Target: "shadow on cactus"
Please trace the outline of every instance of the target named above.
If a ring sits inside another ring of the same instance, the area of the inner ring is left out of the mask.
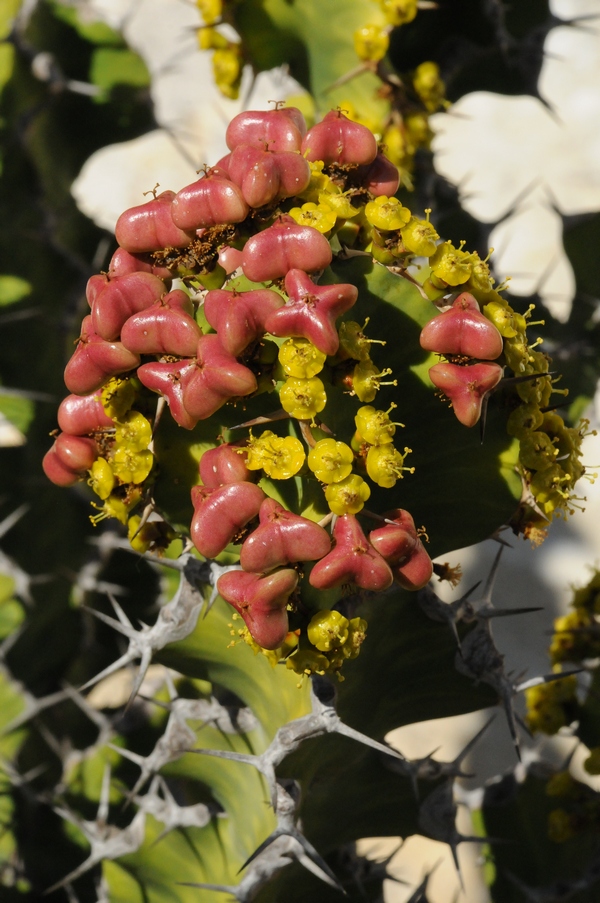
[[[488,537],[509,521],[516,532],[537,535],[552,516],[571,507],[584,429],[568,429],[550,405],[553,382],[547,358],[527,343],[528,316],[516,313],[494,287],[486,260],[441,240],[429,220],[416,217],[395,198],[399,177],[367,128],[335,109],[308,132],[300,111],[278,106],[271,111],[240,113],[226,130],[230,153],[179,193],[165,191],[121,215],[116,230],[119,246],[106,273],[91,277],[86,290],[90,309],[64,376],[70,394],[59,407],[59,432],[44,459],[45,473],[59,487],[87,481],[95,495],[93,523],[117,520],[127,529],[129,543],[110,529],[100,535],[107,548],[125,547],[176,578],[154,624],[138,626],[115,597],[110,612],[93,610],[98,620],[125,638],[126,650],[103,670],[82,675],[82,690],[99,684],[140,660],[129,694],[130,715],[145,725],[127,730],[127,712],[103,731],[84,762],[93,779],[77,794],[74,772],[64,776],[51,805],[91,847],[85,860],[51,887],[67,887],[103,862],[102,891],[112,900],[212,900],[220,889],[239,900],[268,899],[260,888],[292,860],[311,873],[310,899],[327,900],[341,890],[358,899],[352,880],[360,861],[340,858],[340,846],[369,834],[404,835],[421,830],[455,848],[465,838],[445,827],[456,813],[450,789],[461,763],[412,763],[382,742],[387,731],[401,724],[479,708],[500,698],[517,742],[512,697],[523,688],[507,679],[490,631],[492,578],[480,599],[446,607],[428,585],[434,573],[453,581],[457,576],[431,558]],[[160,690],[143,691],[153,659],[174,670]],[[70,702],[97,724],[98,710],[73,689]],[[421,802],[414,793],[418,780],[445,779]],[[369,900],[380,894],[385,869],[369,887]],[[455,624],[476,625],[464,638]],[[76,811],[84,798],[88,820]],[[350,799],[343,786],[361,787]]]

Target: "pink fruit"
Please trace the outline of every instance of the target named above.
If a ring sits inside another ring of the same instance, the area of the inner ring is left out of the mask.
[[[361,183],[374,197],[381,196],[392,197],[397,192],[399,185],[399,172],[397,167],[386,157],[382,153],[378,153],[373,162],[359,169],[359,176]]]
[[[47,478],[56,485],[63,487],[72,485],[81,479],[81,475],[67,467],[61,462],[56,453],[55,445],[53,445],[50,450],[46,453],[42,461],[42,467]]]
[[[316,523],[286,510],[275,500],[268,498],[262,502],[259,515],[260,524],[243,543],[240,556],[240,562],[244,570],[260,573],[265,573],[279,566],[294,562],[319,560],[331,550],[331,542],[328,533]]]
[[[265,649],[275,649],[282,645],[288,631],[287,605],[290,596],[296,588],[299,577],[294,570],[285,569],[263,577],[241,571],[230,571],[220,577],[217,583],[217,588],[220,594],[241,616],[254,640]]]
[[[57,438],[53,446],[58,459],[64,467],[78,474],[82,474],[89,470],[98,456],[98,450],[95,442],[89,438],[62,433]]]
[[[396,524],[387,524],[372,531],[369,536],[369,540],[374,547],[390,565],[396,581],[406,590],[417,590],[428,584],[433,572],[432,562],[417,533],[412,516],[404,509],[395,509],[384,514],[388,520],[394,520]]]
[[[136,272],[147,272],[163,280],[166,284],[167,290],[170,285],[172,274],[168,268],[154,265],[153,260],[150,254],[134,254],[130,253],[123,248],[118,248],[112,257],[109,266],[108,274],[110,279]]]
[[[220,176],[208,174],[180,191],[173,200],[172,217],[175,224],[180,228],[186,230],[195,230],[221,224],[242,222],[250,211],[239,187],[232,182]]]
[[[86,287],[86,298],[91,309],[92,308],[96,299],[108,284],[110,278],[105,274],[94,274],[88,281]]]
[[[103,290],[96,296],[92,312],[92,321],[95,332],[108,342],[118,339],[123,325],[130,316],[150,306],[160,299],[165,292],[165,286],[163,281],[149,272],[136,272],[111,279]]]
[[[279,278],[285,275],[291,269],[299,269],[309,272],[325,269],[332,261],[332,253],[329,243],[322,234],[312,227],[299,225],[289,218],[280,217],[272,226],[248,240],[242,252],[242,267],[247,278],[254,282],[262,282]]]
[[[333,163],[346,164],[369,164],[375,159],[377,152],[377,141],[368,128],[347,118],[341,111],[334,110],[327,113],[321,122],[311,128],[303,139],[301,149],[303,155],[311,162],[320,160],[327,164]]]
[[[171,191],[165,191],[146,203],[129,209],[120,215],[115,228],[116,239],[120,246],[131,253],[149,252],[167,247],[177,248],[189,246],[193,236],[176,226],[171,216],[171,207],[176,194]]]
[[[243,144],[276,152],[295,152],[300,151],[303,137],[306,133],[306,125],[303,115],[297,108],[291,107],[282,109],[263,111],[245,111],[237,115],[230,123],[226,132],[226,138],[227,146],[232,150]]]
[[[108,342],[101,338],[93,329],[90,315],[83,320],[79,342],[65,369],[64,380],[69,391],[77,395],[88,395],[99,388],[112,377],[129,371],[140,364],[140,356],[129,351],[119,342]]]
[[[121,341],[129,350],[142,354],[168,354],[183,357],[191,357],[195,354],[198,341],[202,333],[192,314],[193,307],[187,294],[179,289],[165,295],[150,307],[130,317],[124,324],[121,331]]]
[[[58,425],[63,432],[74,436],[85,436],[102,429],[110,428],[114,426],[112,419],[105,413],[101,401],[101,389],[88,396],[68,395],[61,403],[58,410]]]
[[[240,293],[216,289],[207,293],[204,303],[204,311],[207,321],[217,332],[222,345],[232,356],[238,356],[253,342],[266,332],[265,321],[274,311],[283,306],[283,298],[276,292],[264,289]]]
[[[179,426],[188,429],[193,429],[200,418],[191,416],[185,407],[183,395],[185,387],[189,382],[196,369],[196,359],[184,359],[176,362],[149,362],[138,368],[137,375],[141,383],[147,388],[162,395],[166,400],[173,418]]]
[[[244,481],[227,484],[213,489],[208,487],[200,486],[193,487],[191,495],[195,511],[191,524],[190,535],[197,550],[206,558],[211,559],[219,555],[249,521],[257,516],[264,497],[263,491],[256,484]]]
[[[310,181],[310,168],[306,160],[299,153],[275,153],[247,145],[238,145],[230,156],[229,167],[229,175],[232,181],[239,186],[246,201],[253,208],[260,207],[273,201],[296,195],[305,189]]]
[[[503,351],[503,339],[497,328],[480,312],[478,302],[471,294],[463,292],[454,302],[451,308],[435,317],[426,324],[421,333],[420,340],[421,346],[426,350],[444,354],[458,354],[484,360],[495,360]]]
[[[501,381],[503,370],[499,365],[491,363],[482,363],[465,366],[461,366],[449,363],[439,363],[430,368],[429,376],[433,384],[443,392],[451,402],[457,419],[467,427],[472,427],[477,423],[480,417],[484,397]]]
[[[242,251],[224,244],[219,249],[218,263],[224,269],[227,275],[232,273],[242,265]]]
[[[246,467],[245,455],[240,453],[243,446],[228,444],[224,444],[204,452],[200,461],[199,470],[203,485],[209,488],[216,488],[222,485],[237,482],[251,482],[257,474]]]
[[[348,583],[352,583],[364,589],[378,592],[387,589],[393,582],[393,576],[389,566],[375,549],[367,540],[358,521],[354,515],[344,515],[337,519],[333,533],[335,544],[334,548],[314,566],[309,578],[310,584],[318,589],[330,589]]]
[[[302,336],[306,338],[321,351],[327,355],[335,355],[339,346],[339,337],[335,323],[336,319],[354,305],[358,296],[357,287],[351,284],[316,285],[305,272],[299,269],[290,269],[285,278],[285,287],[289,297],[285,305],[271,313],[265,322],[266,331],[278,337]]]
[[[256,391],[257,383],[254,374],[246,367],[238,362],[235,357],[224,349],[217,335],[203,335],[198,342],[196,356],[195,369],[187,383],[183,388],[183,402],[190,415],[198,420],[205,419],[212,415],[230,398],[249,395]]]

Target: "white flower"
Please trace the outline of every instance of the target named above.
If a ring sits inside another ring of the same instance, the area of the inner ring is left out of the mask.
[[[501,280],[511,275],[510,291],[516,295],[529,295],[537,291],[552,314],[563,323],[569,317],[575,290],[575,278],[562,243],[562,216],[600,211],[600,22],[595,17],[551,29],[546,39],[538,89],[543,100],[529,96],[505,96],[482,91],[463,96],[447,113],[431,117],[435,135],[433,146],[436,170],[457,186],[463,208],[482,222],[496,224],[490,235],[495,270]],[[557,17],[600,16],[600,0],[552,0],[551,9]]]
[[[76,0],[78,15],[89,21],[101,20],[122,33],[129,46],[142,57],[151,75],[151,93],[156,121],[161,128],[131,141],[105,147],[93,154],[86,162],[71,189],[78,207],[101,227],[112,231],[122,210],[145,202],[144,194],[158,182],[161,190],[178,190],[198,178],[197,171],[206,163],[212,165],[229,151],[225,143],[225,132],[228,122],[244,108],[269,109],[271,99],[283,99],[304,90],[282,69],[260,74],[254,81],[250,68],[246,66],[239,101],[228,100],[221,95],[214,82],[210,52],[198,50],[197,31],[203,22],[195,4],[170,0]]]

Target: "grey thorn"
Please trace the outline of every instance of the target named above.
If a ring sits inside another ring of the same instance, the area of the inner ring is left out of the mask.
[[[131,801],[150,777],[155,774],[165,765],[178,759],[187,752],[191,751],[196,739],[196,735],[187,725],[183,719],[172,713],[167,721],[164,732],[158,740],[153,750],[145,757],[126,749],[107,744],[111,748],[140,766],[141,773],[132,790],[128,795],[128,800]]]
[[[480,838],[461,835],[456,828],[457,807],[453,795],[453,788],[454,780],[450,778],[431,792],[421,804],[418,815],[418,825],[425,835],[435,840],[448,844],[450,848],[461,887],[464,893],[464,885],[458,861],[457,849],[460,842],[473,842],[482,843],[489,842],[489,838]]]
[[[10,733],[37,716],[43,711],[69,698],[69,694],[67,690],[61,690],[43,697],[36,698],[23,688],[21,694],[25,700],[25,709],[0,731],[0,738]]]
[[[277,796],[275,809],[277,817],[277,827],[259,846],[243,864],[238,871],[243,871],[277,840],[284,836],[290,838],[295,842],[292,848],[294,857],[306,868],[327,884],[346,895],[345,891],[333,872],[315,849],[296,826],[297,819],[296,814],[300,794],[297,782],[290,780],[277,780],[276,787]]]
[[[211,725],[224,734],[235,734],[248,733],[256,729],[259,723],[255,715],[249,707],[241,707],[223,706],[213,695],[208,699],[191,699],[179,697],[175,695],[171,695],[171,700],[168,704],[150,697],[140,696],[145,700],[177,715],[185,721],[201,721],[205,724]]]
[[[92,609],[95,616],[129,638],[129,645],[126,653],[86,683],[80,689],[86,689],[120,668],[139,659],[140,663],[128,705],[132,702],[140,688],[154,654],[169,644],[184,639],[195,629],[200,612],[205,602],[198,585],[207,571],[203,564],[190,555],[181,558],[181,577],[178,589],[173,599],[159,610],[157,619],[153,626],[142,625],[140,631],[135,629],[115,599],[110,597],[119,621]]]
[[[233,752],[228,750],[198,749],[190,750],[195,753],[204,754],[252,765],[263,774],[269,787],[272,806],[276,810],[277,797],[275,769],[290,754],[296,751],[304,740],[332,733],[337,733],[346,736],[402,762],[407,761],[399,752],[365,735],[343,723],[335,710],[332,685],[314,677],[311,683],[312,713],[293,720],[279,728],[267,749],[259,755]]]
[[[54,891],[69,884],[105,860],[112,860],[136,852],[143,843],[144,837],[146,814],[139,810],[128,827],[121,829],[107,823],[110,783],[110,769],[108,765],[104,773],[101,796],[95,821],[85,821],[67,808],[55,806],[54,811],[75,826],[83,833],[91,848],[87,859],[65,877],[44,891],[45,896]]]
[[[423,612],[432,620],[442,623],[447,623],[451,630],[459,650],[461,649],[461,643],[457,628],[457,624],[461,621],[471,622],[475,615],[475,610],[468,600],[470,596],[481,583],[477,582],[463,596],[451,603],[445,603],[440,599],[429,584],[417,592],[417,600]]]
[[[435,760],[433,756],[435,751],[422,758],[414,760],[408,760],[399,766],[394,762],[389,762],[389,768],[393,771],[397,771],[403,774],[408,773],[417,799],[419,798],[417,780],[435,781],[442,777],[454,778],[458,777],[465,778],[474,776],[461,770],[462,762],[495,720],[493,715],[478,731],[452,761],[447,762]]]
[[[201,828],[207,826],[218,811],[214,808],[202,803],[186,806],[180,806],[172,795],[166,782],[161,776],[156,775],[153,779],[148,792],[142,796],[135,796],[134,800],[140,809],[162,823],[166,827],[153,842],[154,846],[172,830],[179,828],[194,827]]]

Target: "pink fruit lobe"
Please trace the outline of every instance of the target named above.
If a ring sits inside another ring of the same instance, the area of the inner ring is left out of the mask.
[[[243,543],[240,556],[240,562],[244,570],[259,573],[265,573],[279,566],[294,562],[319,560],[331,550],[331,542],[327,531],[312,521],[288,511],[273,499],[267,498],[262,503],[259,514],[259,525]]]
[[[195,511],[191,524],[191,538],[197,550],[206,558],[211,559],[219,555],[249,521],[258,515],[262,501],[265,497],[263,492],[256,484],[244,481],[226,484],[214,489],[202,486],[193,487],[191,495]]]
[[[494,360],[502,353],[503,347],[502,337],[496,326],[481,313],[476,299],[470,294],[465,292],[456,299],[451,308],[435,317],[426,324],[421,333],[420,340],[421,346],[426,350],[444,354],[458,354],[483,360]]]
[[[242,252],[242,267],[247,278],[254,282],[262,282],[282,277],[291,269],[300,269],[306,272],[312,272],[323,269],[331,263],[332,253],[329,243],[322,234],[312,227],[299,225],[282,217],[270,227],[249,239]]]
[[[176,194],[171,191],[164,191],[146,203],[129,209],[122,213],[116,223],[115,232],[117,241],[122,248],[131,253],[140,253],[163,249],[167,247],[180,248],[189,245],[193,237],[193,233],[184,231],[176,226],[171,215],[171,207]]]
[[[347,584],[354,584],[361,588],[377,592],[385,590],[393,583],[393,576],[389,566],[366,538],[355,515],[343,515],[337,519],[333,533],[335,544],[334,548],[314,566],[309,578],[310,584],[318,589],[329,589]]]
[[[499,364],[489,363],[482,363],[471,365],[461,366],[450,363],[439,363],[430,368],[429,376],[433,384],[445,394],[451,402],[457,419],[467,427],[472,427],[479,421],[484,397],[499,384],[503,371]]]
[[[209,324],[216,330],[222,345],[231,355],[238,356],[253,342],[266,332],[265,322],[271,313],[284,305],[282,297],[276,292],[266,289],[261,289],[240,293],[217,289],[207,292],[204,303],[204,313]]]
[[[296,588],[299,577],[294,570],[285,569],[263,577],[241,571],[230,571],[220,577],[217,583],[217,588],[220,594],[241,616],[254,640],[265,649],[275,649],[282,645],[288,631],[287,605],[290,596]]]

